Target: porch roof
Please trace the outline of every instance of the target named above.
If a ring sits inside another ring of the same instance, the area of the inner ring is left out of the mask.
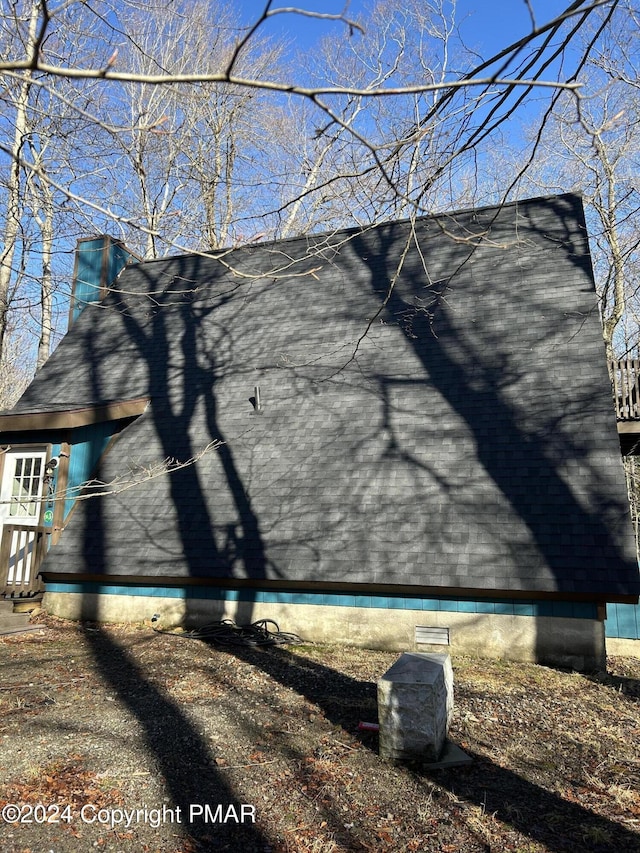
[[[97,423],[140,415],[146,408],[149,402],[149,396],[123,400],[115,400],[78,405],[78,403],[55,403],[26,411],[20,411],[18,407],[0,414],[0,434],[4,432],[13,432],[75,428]]]

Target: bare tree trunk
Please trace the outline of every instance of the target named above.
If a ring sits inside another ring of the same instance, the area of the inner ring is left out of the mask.
[[[0,359],[2,356],[8,319],[10,286],[16,243],[19,235],[22,210],[22,195],[20,158],[27,131],[27,109],[31,85],[31,72],[25,69],[15,108],[15,129],[11,152],[11,160],[7,190],[7,205],[2,248],[0,252]],[[27,55],[32,56],[36,46],[36,31],[40,10],[40,0],[33,0],[31,11],[26,49]]]
[[[605,187],[601,194],[603,198],[595,198],[593,203],[601,220],[610,249],[612,286],[611,305],[608,315],[606,313],[606,301],[603,300],[603,333],[608,365],[610,365],[614,357],[613,337],[617,327],[626,310],[625,263],[619,240],[617,217],[617,187],[615,169],[607,155],[607,151],[599,132],[593,132],[593,144],[602,168],[602,179]]]
[[[42,214],[36,216],[41,232],[42,244],[41,252],[42,260],[42,275],[40,293],[40,304],[41,308],[40,321],[40,334],[38,344],[36,367],[38,370],[45,363],[50,355],[53,320],[53,293],[52,260],[54,233],[54,203],[52,191],[48,183],[41,181],[40,186],[42,197]]]

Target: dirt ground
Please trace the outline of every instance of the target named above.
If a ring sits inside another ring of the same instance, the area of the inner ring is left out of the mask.
[[[103,628],[42,618],[44,631],[0,639],[0,809],[0,850],[4,853],[84,853],[91,850],[161,853],[238,850],[248,853],[342,853],[346,851],[441,851],[445,853],[573,851],[640,851],[640,660],[611,658],[607,676],[588,676],[529,665],[454,658],[455,712],[450,738],[475,759],[470,767],[432,771],[380,761],[376,734],[359,731],[358,722],[377,720],[375,683],[398,655],[336,646],[286,646],[264,650],[239,647],[221,648],[196,640],[155,633],[150,626]]]

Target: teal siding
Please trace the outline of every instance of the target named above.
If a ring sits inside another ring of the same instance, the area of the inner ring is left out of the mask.
[[[630,639],[640,639],[640,605],[624,604],[607,604],[607,619],[605,623],[606,636],[611,638]]]
[[[102,236],[91,239],[82,240],[78,242],[76,268],[73,289],[73,301],[72,322],[74,322],[87,304],[99,301],[101,294],[101,287],[108,287],[113,282],[132,256],[123,246],[114,242],[107,236]],[[103,256],[105,245],[109,246],[103,280]]]
[[[75,321],[87,304],[98,301],[100,297],[100,289],[104,238],[99,237],[91,240],[83,240],[78,244],[76,274],[74,285],[74,299],[72,320]]]
[[[222,601],[251,601],[261,603],[297,604],[372,608],[475,613],[497,613],[511,615],[547,616],[552,615],[566,618],[597,619],[597,606],[564,602],[553,602],[553,608],[546,602],[511,600],[487,600],[409,597],[374,595],[360,595],[334,593],[255,589],[224,589],[217,587],[189,586],[175,587],[133,585],[89,582],[67,583],[49,581],[46,586],[49,592],[77,594],[106,594],[185,599],[189,598]]]
[[[69,438],[70,448],[69,468],[67,490],[71,495],[65,499],[63,519],[66,519],[75,502],[75,498],[83,485],[94,475],[99,461],[112,436],[119,432],[123,426],[123,421],[107,421],[73,429]],[[51,457],[59,457],[62,448],[60,438],[62,433],[67,436],[67,431],[56,430],[51,432],[37,431],[22,434],[17,438],[10,434],[12,441],[38,446],[51,445]],[[60,467],[54,470],[53,488],[58,489]],[[45,502],[45,511],[54,507],[53,502]]]
[[[107,284],[109,285],[113,283],[121,271],[132,257],[130,253],[120,244],[112,243],[110,249],[107,265]]]
[[[65,520],[73,506],[78,492],[84,483],[91,478],[94,473],[99,460],[111,437],[117,429],[116,422],[104,422],[79,428],[74,431],[69,463],[68,491],[70,495],[65,502],[64,513]]]
[[[46,527],[50,527],[52,523],[52,513],[54,509],[54,500],[48,500],[45,504],[45,511],[44,524]],[[51,445],[51,457],[59,457],[61,450],[61,446],[58,442]],[[54,470],[52,485],[52,491],[56,490],[58,486],[58,481],[59,467]],[[46,514],[47,510],[50,514],[48,518]],[[50,537],[47,537],[49,543],[50,545]]]

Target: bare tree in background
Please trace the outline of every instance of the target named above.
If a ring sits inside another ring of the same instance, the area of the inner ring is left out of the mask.
[[[2,247],[0,251],[0,364],[2,361],[5,339],[10,322],[9,318],[10,296],[12,285],[16,284],[14,277],[14,263],[19,246],[20,230],[25,208],[25,185],[22,164],[28,128],[27,121],[27,112],[31,86],[32,71],[26,68],[18,82],[15,96],[13,132],[5,145],[5,153],[9,156],[5,206],[2,227]],[[39,0],[33,0],[28,11],[26,33],[16,27],[27,55],[35,53],[39,19],[41,10]],[[15,277],[20,277],[18,271]]]
[[[145,226],[141,231],[125,226],[123,235],[129,245],[147,259],[165,254],[173,245],[204,251],[228,246],[237,240],[235,224],[252,217],[268,169],[264,168],[269,105],[259,91],[214,83],[152,85],[129,82],[110,86],[110,97],[102,102],[102,114],[96,131],[103,137],[103,146],[113,154],[107,167],[112,191],[106,195],[110,208],[117,208],[123,198],[128,207],[123,216]],[[161,72],[178,76],[194,66],[215,75],[228,62],[241,30],[228,5],[201,1],[190,4],[187,12],[177,7],[166,9],[157,4],[144,10],[121,8],[120,18],[127,31],[136,33],[135,42],[128,42],[118,57],[139,75]],[[257,75],[276,72],[283,48],[257,36],[247,48],[243,61]]]
[[[8,142],[3,148],[6,158],[0,165],[4,185],[0,204],[3,247],[0,259],[0,356],[2,360],[5,344],[4,333],[14,334],[3,368],[16,376],[4,375],[5,403],[16,398],[24,388],[23,376],[30,368],[16,370],[19,364],[15,349],[17,342],[23,349],[23,359],[38,368],[47,360],[53,342],[56,324],[55,299],[58,281],[54,268],[56,253],[61,256],[60,271],[68,274],[69,258],[61,244],[60,234],[67,240],[91,227],[81,215],[77,222],[78,208],[64,204],[68,199],[56,189],[56,180],[63,180],[68,187],[81,177],[82,147],[87,141],[86,131],[87,120],[82,118],[83,102],[76,87],[71,91],[67,81],[58,81],[55,87],[35,71],[18,75],[6,73],[1,95],[0,138]],[[44,7],[40,0],[16,4],[1,18],[0,38],[5,56],[34,49],[38,38],[38,27]],[[66,45],[67,54],[74,48]]]
[[[603,335],[608,361],[639,352],[639,332],[638,273],[640,269],[640,230],[637,223],[640,210],[640,194],[637,177],[640,166],[640,57],[637,50],[638,24],[631,7],[624,5],[614,11],[606,9],[594,16],[591,29],[582,36],[588,40],[607,15],[607,25],[588,54],[581,74],[582,88],[579,98],[560,96],[547,122],[536,153],[537,157],[519,191],[531,192],[531,188],[548,191],[576,190],[584,195],[602,317]]]
[[[540,25],[532,16],[530,29],[522,38],[485,61],[465,51],[457,36],[454,4],[381,1],[360,22],[338,15],[275,8],[271,0],[262,6],[253,23],[240,30],[218,2],[190,4],[126,0],[97,8],[76,0],[53,6],[46,0],[18,0],[0,22],[8,47],[0,64],[3,98],[12,118],[0,121],[0,163],[7,176],[2,226],[5,236],[0,279],[0,342],[7,323],[11,282],[20,274],[16,260],[22,251],[25,269],[34,269],[34,256],[20,243],[27,186],[42,236],[48,231],[50,198],[54,200],[54,265],[57,251],[70,252],[69,237],[90,222],[95,230],[111,230],[151,258],[168,250],[213,251],[228,243],[398,217],[446,208],[473,189],[475,164],[535,91],[546,97],[564,91],[576,98],[577,75],[595,45],[579,38],[600,10],[613,11],[620,0],[577,0],[551,21]],[[336,34],[312,68],[300,59],[284,65],[281,48],[262,39],[264,25],[286,13],[333,20]],[[58,137],[25,144],[33,86],[49,94],[53,111],[65,114]],[[59,150],[54,169],[46,159]]]
[[[445,122],[422,127],[422,118],[437,102],[442,90],[420,91],[426,80],[438,87],[458,72],[469,58],[456,34],[455,3],[409,1],[401,5],[393,0],[381,0],[372,7],[364,33],[358,38],[336,40],[327,37],[307,65],[309,80],[328,81],[336,87],[355,86],[361,91],[332,98],[332,110],[340,119],[318,126],[317,117],[307,113],[307,122],[298,128],[298,142],[290,156],[297,170],[290,170],[291,180],[282,190],[281,224],[277,236],[287,236],[302,229],[339,227],[345,223],[365,225],[385,219],[406,217],[416,212],[414,201],[425,177],[443,157],[443,149],[448,143]],[[451,189],[441,183],[420,206],[421,211],[440,209],[454,205]],[[391,98],[373,98],[368,94],[392,85],[406,88],[408,93]],[[294,129],[298,103],[291,103],[288,119],[283,115],[281,125]],[[384,165],[385,175],[375,161],[376,154]],[[311,133],[307,123],[315,119]]]

